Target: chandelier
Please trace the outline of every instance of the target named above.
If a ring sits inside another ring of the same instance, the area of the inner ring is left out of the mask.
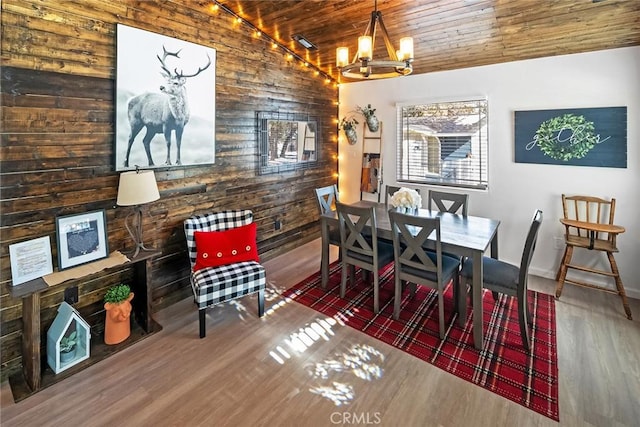
[[[358,52],[349,64],[349,47],[337,47],[336,52],[336,64],[343,76],[352,79],[380,79],[408,75],[412,73],[413,49],[413,39],[409,37],[400,38],[400,49],[395,51],[383,22],[382,13],[377,10],[377,0],[374,0],[374,9],[371,13],[371,17],[363,36],[358,37]],[[373,59],[375,38],[379,26],[388,54],[388,58],[380,60]]]

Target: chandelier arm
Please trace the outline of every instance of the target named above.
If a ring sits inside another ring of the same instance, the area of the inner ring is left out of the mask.
[[[377,12],[372,12],[371,22],[370,27],[371,25],[371,28],[368,35],[371,36],[372,40],[372,49],[375,45],[375,39],[377,31],[377,27],[379,19],[381,16],[380,12],[375,11]]]
[[[379,20],[379,24],[381,28],[383,37],[389,58],[394,61],[398,61],[398,58],[395,50],[394,47],[389,38],[388,33],[384,24],[383,19],[381,14],[380,13]]]

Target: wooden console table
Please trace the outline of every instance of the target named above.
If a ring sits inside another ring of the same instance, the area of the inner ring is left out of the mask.
[[[42,278],[35,279],[16,286],[8,286],[10,294],[13,298],[22,298],[22,319],[23,323],[22,338],[22,372],[10,376],[9,380],[15,402],[17,402],[101,360],[162,329],[160,325],[152,319],[152,290],[149,284],[153,259],[162,253],[158,251],[152,252],[141,252],[127,263],[108,268],[107,270],[121,269],[129,266],[133,267],[133,282],[130,287],[135,296],[131,302],[134,321],[132,323],[131,336],[122,343],[115,345],[107,345],[99,339],[91,339],[90,358],[67,370],[56,375],[47,367],[41,354],[40,301],[41,293],[51,289],[68,287],[71,282],[80,279],[73,279],[50,287]]]

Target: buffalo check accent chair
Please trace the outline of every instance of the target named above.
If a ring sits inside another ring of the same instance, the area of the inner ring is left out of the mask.
[[[266,281],[265,268],[256,261],[245,261],[213,267],[207,267],[194,271],[197,257],[197,252],[195,236],[195,231],[223,231],[253,223],[253,213],[249,210],[233,210],[193,216],[184,221],[184,228],[191,266],[190,279],[195,301],[199,311],[199,317],[200,339],[206,336],[206,324],[205,309],[218,303],[231,300],[249,294],[258,292],[258,313],[261,318],[264,312],[264,300]]]

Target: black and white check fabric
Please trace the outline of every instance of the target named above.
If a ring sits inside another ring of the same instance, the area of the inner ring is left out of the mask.
[[[266,283],[266,274],[263,266],[256,261],[247,261],[238,263],[201,269],[191,274],[191,281],[195,302],[200,310],[220,302],[233,299],[238,297],[265,289]],[[194,231],[222,231],[249,224],[253,222],[253,213],[249,210],[236,210],[202,215],[196,215],[185,220],[184,228],[192,270],[196,262],[197,250],[194,235]]]
[[[239,297],[250,293],[257,292],[265,288],[266,282],[265,270],[260,264],[254,261],[249,261],[215,267],[201,269],[192,274],[192,288],[194,293],[195,301],[199,309],[203,309],[214,304]]]

